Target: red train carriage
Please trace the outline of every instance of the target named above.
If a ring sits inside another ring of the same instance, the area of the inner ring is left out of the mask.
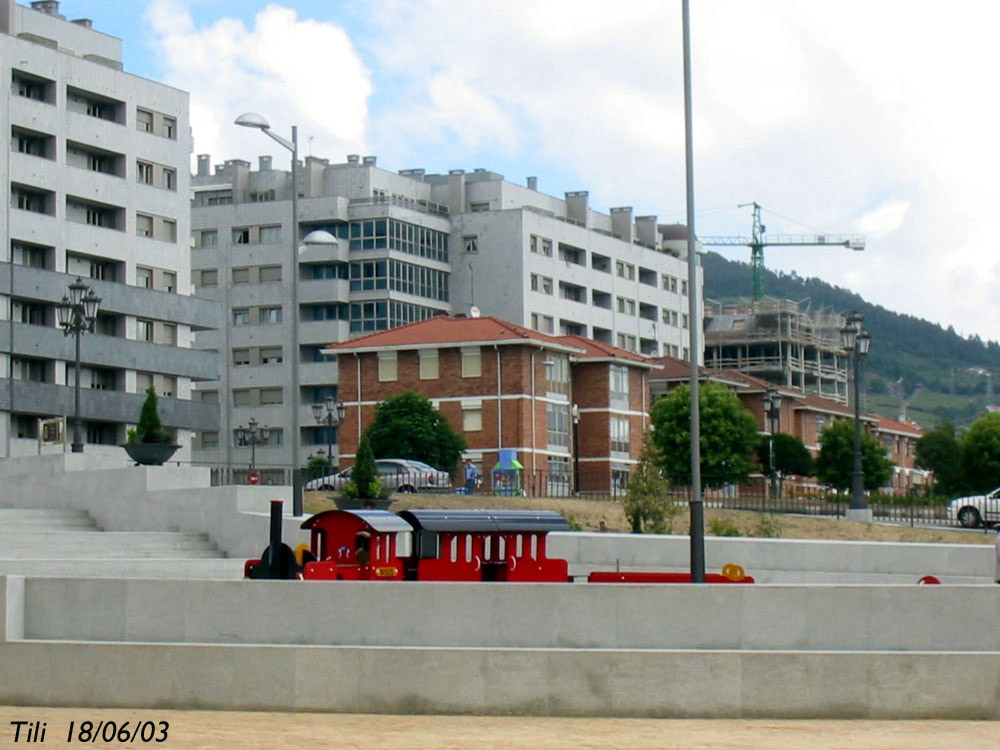
[[[563,517],[554,511],[506,510],[406,510],[399,516],[409,522],[415,532],[414,553],[410,577],[418,580],[567,582],[568,578],[567,560],[546,558],[546,535],[552,531],[567,531],[572,528]]]
[[[303,560],[302,578],[326,580],[400,580],[404,578],[406,563],[412,553],[412,527],[401,517],[383,510],[331,510],[314,515],[302,524],[302,528],[311,531],[310,555],[313,561]]]

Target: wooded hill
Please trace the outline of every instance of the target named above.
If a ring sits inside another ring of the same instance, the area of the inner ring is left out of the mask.
[[[865,326],[872,336],[871,350],[863,365],[864,394],[862,403],[864,409],[896,419],[906,403],[906,415],[926,429],[947,420],[962,428],[985,413],[987,382],[984,372],[1000,372],[1000,343],[983,340],[977,335],[963,338],[953,330],[915,317],[896,313],[868,302],[855,293],[814,278],[802,278],[797,275],[765,271],[765,295],[801,302],[803,309],[826,310],[847,315],[855,309],[864,316]],[[751,269],[748,263],[728,260],[714,251],[703,256],[706,299],[725,302],[748,299],[751,287]],[[1000,383],[995,383],[994,392],[1000,390]]]

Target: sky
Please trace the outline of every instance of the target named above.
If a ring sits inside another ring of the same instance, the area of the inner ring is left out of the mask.
[[[268,154],[287,167],[289,154],[260,133],[231,124],[244,111],[261,112],[279,135],[298,125],[300,153],[342,162],[348,153],[374,155],[385,169],[425,168],[428,173],[484,167],[522,185],[532,175],[546,194],[588,189],[593,210],[632,205],[636,215],[658,215],[660,223],[686,220],[681,0],[505,0],[284,0],[62,0],[63,15],[92,18],[95,29],[123,38],[126,71],[189,91],[196,154],[210,153],[213,163]],[[834,247],[764,248],[767,268],[819,279],[857,292],[870,302],[985,339],[1000,340],[1000,263],[993,191],[1000,168],[995,87],[1000,55],[994,32],[1000,23],[1000,4],[978,0],[751,0],[691,0],[695,228],[698,236],[750,235],[752,201],[761,204],[767,233],[864,233],[865,252]],[[732,260],[749,260],[749,248],[713,248]]]

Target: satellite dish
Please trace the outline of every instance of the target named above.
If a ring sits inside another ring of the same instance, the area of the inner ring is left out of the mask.
[[[480,308],[478,306],[472,305],[469,313],[471,318],[479,318],[481,314]]]

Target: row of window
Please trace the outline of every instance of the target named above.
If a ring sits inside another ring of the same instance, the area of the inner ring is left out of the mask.
[[[232,402],[234,407],[258,406],[273,405],[279,405],[283,403],[283,388],[279,386],[277,387],[245,388],[234,388],[232,391]]]
[[[461,347],[461,378],[481,377],[482,373],[481,347]],[[439,350],[435,349],[419,350],[419,380],[436,380],[440,377],[439,356]],[[383,382],[394,382],[398,380],[398,363],[397,352],[384,352],[378,354],[378,381]]]
[[[76,253],[68,251],[65,257],[65,270],[67,274],[114,282],[124,282],[126,266],[124,262]],[[36,245],[18,240],[11,240],[11,255],[13,263],[24,266],[52,270],[55,266],[55,247]],[[135,285],[139,287],[175,294],[177,287],[177,272],[164,269],[137,265]]]
[[[123,125],[127,124],[126,119],[127,106],[126,102],[71,86],[66,86],[66,104],[67,110]],[[15,69],[12,72],[12,91],[15,95],[53,105],[56,105],[56,81]],[[146,108],[137,107],[135,111],[136,130],[175,140],[177,136],[177,118]]]
[[[593,326],[590,337],[600,342],[613,345],[631,352],[640,353],[646,356],[659,356],[661,352],[661,345],[653,339],[638,338],[634,335],[626,333],[613,334],[610,330]],[[533,312],[530,317],[532,329],[543,333],[556,334],[555,318],[550,315]],[[564,319],[559,319],[559,334],[588,336],[588,325]],[[678,355],[678,346],[664,342],[662,348],[662,355],[688,359],[688,347],[683,348],[683,353]],[[687,327],[687,315],[683,316],[684,327]]]

